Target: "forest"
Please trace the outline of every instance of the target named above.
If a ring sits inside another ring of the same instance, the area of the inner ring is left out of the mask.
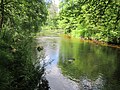
[[[37,33],[44,33],[40,35],[48,35],[51,33],[58,36],[59,34],[63,33],[71,37],[80,38],[86,40],[100,41],[101,42],[120,46],[120,0],[61,0],[59,7],[55,6],[52,2],[47,2],[44,0],[0,0],[0,90],[48,90],[49,87],[48,82],[43,76],[45,71],[44,67],[40,66],[40,61],[37,57],[37,52],[42,50],[36,50],[41,48],[37,47],[36,38],[39,34]],[[75,70],[76,73],[79,70]],[[94,54],[98,55],[99,58],[99,54]],[[47,0],[50,1],[52,0]],[[52,7],[50,6],[53,5]]]

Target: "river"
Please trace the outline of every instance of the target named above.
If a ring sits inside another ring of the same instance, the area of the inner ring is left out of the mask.
[[[43,62],[47,64],[45,67],[46,69],[45,74],[46,72],[46,77],[49,83],[49,85],[51,89],[49,90],[119,90],[120,86],[120,49],[104,46],[99,45],[92,43],[80,40],[81,39],[74,39],[63,37],[41,37],[37,39],[38,43],[38,45],[43,46],[44,49],[43,49],[42,53],[44,54],[44,58]]]

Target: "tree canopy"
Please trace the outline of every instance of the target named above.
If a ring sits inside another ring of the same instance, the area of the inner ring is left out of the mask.
[[[61,28],[64,28],[66,34],[67,33],[71,33],[72,35],[73,36],[78,37],[82,37],[88,39],[93,39],[102,41],[110,43],[119,44],[120,44],[120,4],[119,0],[84,0],[62,0],[60,4],[60,23]]]

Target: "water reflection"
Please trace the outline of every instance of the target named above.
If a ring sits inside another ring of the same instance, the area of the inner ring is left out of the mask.
[[[80,77],[85,77],[87,78],[82,78],[82,83],[83,87],[85,86],[89,87],[87,89],[83,88],[80,90],[101,90],[101,88],[99,88],[96,86],[95,85],[97,84],[90,84],[94,82],[95,83],[99,80],[100,80],[100,87],[103,87],[103,90],[119,90],[120,86],[120,50],[118,49],[113,48],[109,47],[105,47],[93,44],[87,43],[89,42],[84,42],[79,40],[63,38],[61,41],[60,53],[59,58],[59,66],[61,69],[63,74],[68,76],[68,77],[77,79],[81,81]],[[99,78],[99,75],[102,74],[101,78]],[[104,88],[103,86],[104,84]]]
[[[45,58],[44,56],[44,61],[41,62],[43,62],[42,64],[43,66],[43,63],[47,64],[46,68],[45,72],[46,70],[46,77],[49,82],[50,90],[79,90],[78,87],[78,85],[77,84],[66,77],[64,77],[61,73],[61,71],[57,64],[59,59],[60,43],[60,38],[56,37],[42,37],[38,39],[39,46],[40,45],[42,45],[44,49],[43,48],[43,52],[40,53],[41,56],[41,53],[44,54]]]

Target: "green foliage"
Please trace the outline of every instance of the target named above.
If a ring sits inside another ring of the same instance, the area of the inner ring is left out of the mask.
[[[40,87],[40,81],[44,71],[39,65],[37,67],[35,63],[38,62],[35,53],[36,53],[35,48],[35,42],[33,42],[33,35],[35,35],[35,33],[41,30],[41,26],[45,23],[47,16],[47,11],[46,6],[44,0],[2,0],[0,3],[0,89],[3,90],[34,90],[38,85],[38,83]]]
[[[48,30],[55,30],[59,28],[58,23],[58,7],[54,2],[50,1],[49,0],[47,7],[48,11],[48,15],[47,20],[43,29],[43,30],[47,29]],[[47,28],[46,29],[46,27],[47,27]]]
[[[60,16],[59,14],[60,20],[61,20],[59,24],[60,24],[61,28],[63,28],[66,33],[72,33],[73,36],[82,37],[90,39],[96,39],[102,41],[108,42],[109,43],[120,44],[120,11],[120,4],[118,0],[98,0],[100,1],[92,0],[93,1],[87,0],[68,0],[70,1],[65,0],[61,2],[60,7]],[[76,31],[74,30],[78,30],[79,31]],[[83,28],[84,26],[84,30]],[[76,34],[77,32],[77,36]],[[66,32],[67,31],[69,32]]]

